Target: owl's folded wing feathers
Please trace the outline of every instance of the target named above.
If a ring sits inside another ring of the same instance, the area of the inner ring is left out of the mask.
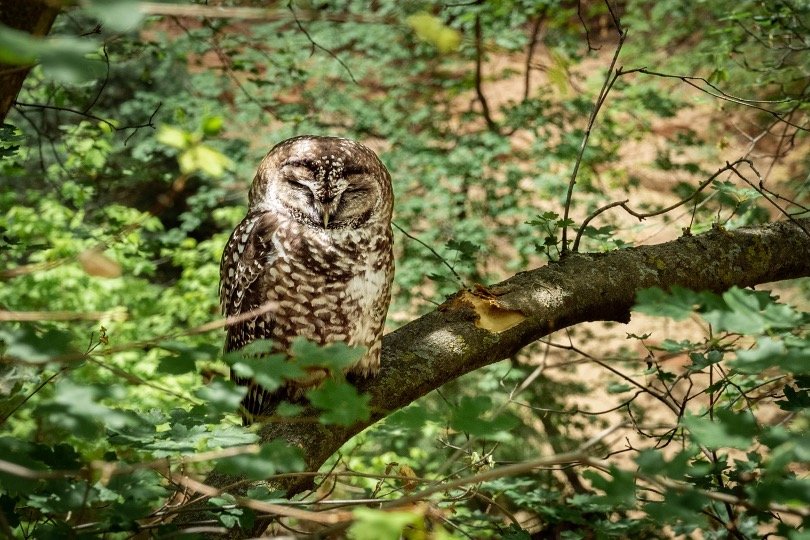
[[[266,269],[278,257],[272,239],[276,226],[276,221],[271,214],[265,212],[248,214],[233,232],[224,250],[220,268],[220,302],[223,316],[230,317],[262,307],[265,299],[254,291],[253,285]],[[272,334],[272,325],[268,323],[271,317],[264,315],[228,326],[225,348],[226,352],[241,348],[252,339],[270,338]],[[257,333],[258,325],[262,331]],[[257,318],[262,323],[257,325]]]

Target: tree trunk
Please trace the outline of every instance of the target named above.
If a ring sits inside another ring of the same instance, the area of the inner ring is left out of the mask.
[[[37,36],[44,36],[50,31],[59,9],[38,0],[0,0],[0,24]],[[0,123],[4,120],[15,100],[27,75],[32,66],[13,66],[0,63]]]

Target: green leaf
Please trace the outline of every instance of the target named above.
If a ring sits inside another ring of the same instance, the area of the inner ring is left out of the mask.
[[[742,412],[738,413],[725,409],[717,409],[713,420],[706,416],[696,416],[688,414],[684,416],[683,423],[691,433],[693,439],[698,443],[712,449],[727,448],[747,449],[754,443],[754,439],[759,431],[757,424],[750,412]]]
[[[458,406],[454,409],[450,424],[453,429],[478,437],[490,440],[509,440],[512,436],[507,432],[515,427],[520,423],[515,417],[508,414],[501,414],[491,419],[483,418],[493,410],[492,400],[487,396],[463,396]]]
[[[276,354],[270,354],[265,356],[243,356],[231,365],[233,371],[240,377],[250,378],[269,391],[275,390],[286,380],[291,380],[304,377],[306,372],[287,359],[286,355]],[[244,354],[243,350],[232,353],[228,353],[231,359],[238,358]]]
[[[111,508],[111,518],[114,523],[124,524],[129,523],[135,524],[136,520],[145,518],[170,494],[163,484],[164,480],[157,471],[146,469],[135,469],[130,473],[123,475],[115,475],[111,477],[106,487],[115,498]]]
[[[176,375],[195,371],[196,369],[195,361],[192,355],[173,355],[161,359],[157,369],[164,373]]]
[[[224,120],[222,116],[217,115],[215,116],[208,116],[203,119],[202,124],[202,130],[205,135],[209,136],[213,136],[218,134],[222,131]]]
[[[797,411],[810,410],[810,392],[808,392],[807,388],[795,388],[791,386],[785,386],[783,391],[784,393],[785,400],[775,402],[782,410],[799,412]]]
[[[90,439],[97,437],[105,427],[112,429],[119,429],[129,426],[135,426],[141,423],[140,418],[132,412],[113,409],[99,403],[102,398],[113,399],[120,394],[118,387],[108,387],[97,385],[83,385],[75,383],[69,379],[63,379],[55,384],[53,398],[37,407],[35,414],[47,426],[58,428],[79,437]]]
[[[664,491],[664,501],[651,502],[644,505],[644,509],[656,523],[672,523],[682,520],[688,523],[696,523],[699,527],[704,520],[700,512],[710,501],[702,494],[695,492],[684,492],[682,493],[671,490]]]
[[[426,408],[418,404],[413,404],[392,414],[385,419],[385,423],[408,430],[416,430],[422,428],[431,416]]]
[[[757,346],[753,349],[737,351],[737,359],[730,363],[733,367],[744,373],[758,374],[767,369],[775,367],[787,372],[797,374],[810,374],[810,346],[800,340],[796,343],[781,341],[767,337],[757,339]]]
[[[257,453],[247,453],[218,460],[215,468],[224,473],[242,476],[254,480],[260,480],[279,473],[300,471],[305,469],[305,463],[300,449],[287,443],[279,438],[261,446]]]
[[[237,411],[241,402],[247,391],[247,388],[243,386],[238,386],[231,381],[215,380],[208,385],[200,388],[195,392],[195,396],[201,399],[209,410],[215,413],[233,413]]]
[[[324,411],[320,416],[320,421],[325,424],[334,424],[346,426],[350,426],[360,421],[367,421],[370,416],[369,402],[371,398],[367,395],[358,393],[354,386],[344,381],[337,381],[333,379],[328,379],[320,387],[308,392],[307,397],[313,405]]]
[[[11,357],[20,359],[25,362],[42,363],[49,361],[55,357],[74,352],[70,345],[72,337],[69,333],[55,329],[49,329],[43,332],[36,329],[30,325],[22,325],[18,329],[0,328],[0,339],[5,345],[5,354]]]
[[[594,488],[604,491],[605,495],[594,498],[595,501],[628,508],[635,507],[636,498],[635,477],[631,472],[621,470],[612,465],[609,471],[610,476],[606,478],[595,471],[589,470],[584,472],[583,475],[586,479],[590,480]]]
[[[703,318],[717,329],[744,334],[759,334],[772,330],[789,330],[796,327],[802,323],[802,316],[789,306],[777,303],[767,292],[751,291],[734,287],[721,295],[725,305],[723,309],[714,309],[703,314]]]
[[[679,452],[669,461],[666,461],[661,451],[656,449],[645,449],[635,458],[640,472],[650,475],[666,475],[672,478],[682,478],[687,472],[690,462],[694,457],[696,450],[690,449]]]
[[[408,17],[407,22],[419,38],[433,45],[442,53],[449,53],[457,50],[461,42],[461,35],[458,31],[447,26],[439,19],[428,13],[422,12]]]
[[[676,286],[668,293],[657,287],[640,290],[636,295],[636,301],[633,310],[653,316],[667,317],[677,320],[683,320],[692,315],[700,303],[700,294],[681,287]]]
[[[289,360],[287,355],[278,353],[278,345],[271,340],[255,340],[239,350],[226,353],[224,359],[238,376],[253,379],[259,384],[270,391],[276,389],[286,380],[298,379],[305,376],[306,372],[293,362]]]
[[[206,145],[198,144],[193,146],[179,156],[178,161],[182,173],[190,173],[201,171],[212,177],[217,178],[223,175],[226,169],[232,168],[233,164],[230,159],[220,152]]]
[[[635,388],[629,384],[616,382],[612,382],[607,385],[606,391],[610,394],[617,394],[621,393],[626,392]]]
[[[354,510],[354,521],[348,532],[348,537],[353,540],[398,540],[407,526],[417,523],[422,517],[418,514],[409,512],[377,510],[361,507]]]
[[[710,366],[720,362],[723,358],[723,352],[715,350],[711,350],[706,353],[690,353],[689,356],[693,363],[687,368],[691,371],[700,371]]]
[[[461,260],[468,261],[474,261],[476,256],[481,247],[467,240],[460,240],[451,239],[446,244],[446,248],[451,251],[457,251],[460,255]]]
[[[0,437],[0,459],[37,471],[46,471],[50,469],[40,460],[33,457],[35,449],[34,444],[12,437]],[[3,492],[13,496],[23,495],[34,492],[41,485],[42,481],[28,478],[0,471],[0,486]]]
[[[106,67],[100,60],[88,58],[88,54],[99,50],[100,45],[96,40],[61,36],[57,37],[40,38],[0,24],[0,61],[14,65],[26,65],[40,62],[47,75],[61,82],[75,83],[102,76]]]
[[[322,346],[299,336],[292,341],[289,350],[295,362],[302,367],[321,367],[329,369],[332,373],[341,373],[346,368],[355,364],[363,355],[366,349],[362,347],[353,347],[343,342],[337,342]]]
[[[140,9],[138,0],[90,0],[88,5],[84,9],[102,22],[104,26],[113,31],[120,32],[126,32],[134,29],[139,25],[143,18],[143,14]]]
[[[170,374],[181,374],[196,371],[196,360],[211,360],[216,359],[219,355],[219,348],[205,343],[194,346],[177,341],[167,341],[159,343],[161,348],[177,354],[167,357],[161,358],[158,368],[159,371]]]
[[[175,127],[166,125],[161,125],[155,137],[157,141],[172,148],[183,149],[187,148],[191,143],[193,138],[191,134],[185,131]]]

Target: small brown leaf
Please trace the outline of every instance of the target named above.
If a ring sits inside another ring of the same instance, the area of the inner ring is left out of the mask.
[[[413,480],[403,480],[403,487],[406,492],[410,492],[417,488],[418,482],[418,477],[417,476],[411,467],[405,464],[399,465],[398,474],[397,475],[415,479]]]
[[[98,277],[111,278],[120,277],[122,273],[121,266],[96,248],[86,250],[78,256],[78,260],[85,272],[89,275]]]

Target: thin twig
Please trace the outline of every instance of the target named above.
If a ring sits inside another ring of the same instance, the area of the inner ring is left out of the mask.
[[[790,97],[779,100],[759,100],[737,97],[723,91],[703,77],[685,76],[665,73],[653,71],[646,68],[639,68],[624,72],[623,74],[634,73],[639,73],[664,78],[672,78],[677,79],[700,91],[719,99],[751,108],[764,112],[787,124],[801,131],[810,132],[810,127],[799,125],[785,118],[789,113],[781,113],[764,107],[759,104],[778,104],[794,102],[799,100]],[[702,83],[710,88],[708,89],[703,87],[696,82]]]
[[[118,126],[110,121],[87,112],[67,107],[62,107],[43,104],[38,104],[15,101],[14,105],[18,107],[25,107],[34,108],[67,112],[91,119],[105,124],[116,131],[121,131],[131,129],[138,129],[146,127],[156,128],[152,122],[156,114],[162,105],[162,102],[158,104],[156,108],[152,113],[149,119],[144,123],[134,125]]]
[[[665,214],[685,204],[693,199],[703,190],[708,186],[722,173],[728,171],[735,171],[734,167],[742,163],[752,163],[747,159],[739,159],[732,163],[728,163],[702,182],[698,186],[690,196],[662,209],[646,213],[641,213],[634,210],[627,205],[629,199],[609,203],[597,209],[583,221],[577,233],[572,249],[573,252],[577,252],[581,238],[589,223],[595,218],[606,211],[616,207],[620,207],[628,213],[641,221],[647,218]]]
[[[345,70],[353,83],[358,84],[358,82],[355,78],[351,70],[345,62],[341,59],[332,51],[321,45],[316,42],[305,28],[296,13],[295,9],[294,2],[291,0],[288,4],[288,8],[293,16],[295,22],[299,29],[307,38],[310,42],[314,52],[315,48],[319,49],[326,53],[337,61]]]
[[[408,238],[418,243],[427,249],[450,270],[458,284],[463,290],[468,288],[461,276],[456,272],[452,265],[434,249],[429,245],[420,239],[410,234],[406,230],[396,223],[392,221],[392,225],[404,235]]]
[[[529,42],[527,46],[527,51],[524,69],[524,81],[523,102],[527,102],[530,93],[532,64],[534,56],[536,45],[540,39],[540,30],[547,14],[547,9],[544,8],[541,13],[537,15],[532,26]]]
[[[789,213],[786,211],[773,200],[757,185],[756,185],[749,180],[735,168],[731,166],[731,171],[738,177],[758,192],[773,206],[790,221],[799,227],[806,234],[810,237],[810,232]],[[760,187],[761,185],[761,176],[751,161],[747,163],[760,180]]]
[[[614,69],[627,34],[626,32],[622,32],[601,89],[592,111],[583,137],[569,182],[564,209],[562,237],[561,257],[568,253],[567,240],[568,220],[574,187],[587,144],[598,113],[605,101],[610,90],[622,71],[619,68],[614,74]]]
[[[582,0],[577,0],[577,16],[585,32],[585,37],[587,46],[589,51],[597,51],[601,49],[601,47],[593,47],[591,43],[590,32],[582,13]]]
[[[301,509],[262,501],[242,496],[234,496],[236,502],[240,505],[257,511],[279,516],[293,518],[306,521],[324,524],[335,524],[352,520],[353,513],[345,511],[333,511],[315,512]],[[191,490],[209,497],[214,497],[224,493],[218,489],[183,475],[173,474],[171,480]]]
[[[476,95],[482,109],[482,115],[489,130],[499,134],[499,129],[497,123],[493,120],[487,100],[483,92],[482,85],[483,40],[483,34],[480,15],[476,15],[474,28],[476,57],[475,62],[475,85]]]

